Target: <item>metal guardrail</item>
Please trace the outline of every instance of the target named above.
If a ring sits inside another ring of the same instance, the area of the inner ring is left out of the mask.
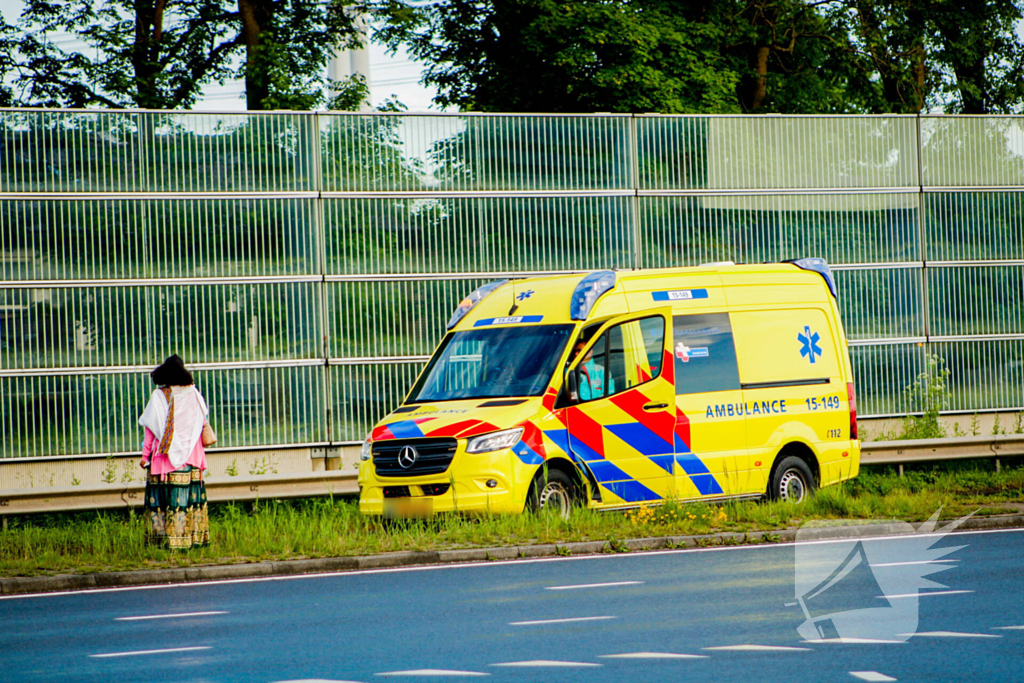
[[[939,439],[869,442],[862,444],[861,465],[897,465],[902,476],[903,464],[971,459],[994,459],[998,472],[1001,458],[1024,456],[1024,435],[974,436]],[[355,495],[358,491],[355,472],[321,471],[316,472],[218,478],[207,481],[208,500],[212,502],[243,501],[313,497],[332,495]],[[144,484],[136,482],[129,484],[103,484],[89,488],[78,486],[0,490],[0,515],[137,507],[143,504]]]
[[[209,502],[248,501],[260,499],[276,499],[314,497],[330,495],[352,495],[358,493],[355,472],[322,471],[316,472],[218,478],[206,481]],[[145,485],[139,481],[127,484],[103,484],[93,487],[53,487],[0,490],[0,515],[137,507],[143,504]]]
[[[902,476],[904,464],[914,463],[972,459],[995,459],[996,469],[1000,470],[1000,458],[1024,456],[1024,435],[1007,435],[970,436],[949,438],[893,441],[867,442],[862,445],[860,465],[897,465]]]

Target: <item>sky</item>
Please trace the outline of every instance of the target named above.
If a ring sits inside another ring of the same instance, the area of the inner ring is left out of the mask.
[[[370,87],[371,105],[377,106],[393,96],[406,106],[410,112],[440,110],[430,101],[435,92],[419,84],[421,67],[403,52],[393,56],[387,54],[383,46],[370,43]],[[204,90],[204,97],[192,109],[208,111],[221,110],[240,111],[245,109],[243,81],[237,80],[220,85],[211,83]],[[15,24],[24,4],[23,0],[0,0],[0,11],[7,23]],[[52,36],[55,43],[70,47],[76,42],[73,36],[65,34]]]

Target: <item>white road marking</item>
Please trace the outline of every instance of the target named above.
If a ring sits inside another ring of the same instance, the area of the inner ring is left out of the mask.
[[[639,585],[645,583],[642,581],[622,581],[620,582],[598,583],[590,584],[558,586],[546,587],[547,590],[568,590],[593,588],[612,587],[632,585]]]
[[[703,650],[716,651],[765,651],[763,652],[777,651],[781,652],[788,651],[812,651],[811,648],[786,646],[776,646],[749,644],[725,646],[708,647],[702,648]]]
[[[165,649],[136,651],[113,653],[93,654],[88,656],[95,658],[107,658],[129,656],[145,655],[182,652],[207,650],[212,648],[209,646],[194,646],[192,647],[171,648]]]
[[[295,679],[297,680],[277,681],[273,683],[360,683],[353,681],[347,681],[331,679]]]
[[[973,590],[952,590],[948,591],[937,591],[902,594],[882,596],[875,596],[879,599],[889,599],[887,600],[898,599],[913,598],[929,596],[946,595],[973,593]]]
[[[907,641],[900,640],[870,639],[861,638],[841,638],[818,639],[812,640],[803,640],[802,643],[817,644],[902,644]]]
[[[421,676],[425,677],[436,676],[459,677],[490,676],[490,673],[468,671],[433,669],[421,669],[419,670],[398,671],[390,672],[376,673],[375,676]]]
[[[851,671],[850,674],[855,677],[862,680],[871,682],[882,683],[895,681],[898,679],[873,671]]]
[[[1009,626],[993,627],[994,629],[1007,630],[1024,630],[1024,625],[1016,625],[1014,626]]]
[[[700,655],[669,653],[641,652],[635,653],[628,653],[608,655],[600,655],[600,657],[605,658],[638,659],[689,659],[708,658],[708,655]]]
[[[952,559],[939,559],[937,560],[915,561],[882,563],[872,563],[868,565],[871,567],[880,567],[903,566],[920,565],[937,564],[958,562],[960,560]]]
[[[114,618],[117,621],[135,621],[170,618],[179,618],[205,616],[228,614],[228,611],[209,611],[205,612],[185,613],[172,614],[125,617]]]
[[[731,552],[749,552],[766,549],[796,546],[796,542],[781,542],[731,546],[723,546],[666,550],[639,551],[623,554],[603,554],[530,558],[502,561],[486,561],[431,565],[425,565],[275,576],[254,577],[135,586],[87,589],[8,595],[0,595],[0,600],[11,600],[98,594],[120,592],[200,587],[280,581],[290,581],[394,573],[475,569],[499,566],[559,562],[579,562],[584,561],[621,560],[658,555]],[[907,534],[858,538],[862,541],[885,541],[968,535],[1007,533],[1024,533],[1024,529],[1009,529],[979,530],[960,530],[947,533]],[[817,545],[846,543],[851,539],[829,539],[814,541],[802,541],[800,545]]]
[[[560,619],[540,620],[513,622],[508,625],[522,626],[531,625],[558,624],[563,623],[584,622],[615,619],[615,616],[596,616],[594,617],[564,618]]]
[[[599,667],[603,665],[594,663],[564,661],[546,660],[533,660],[529,661],[511,662],[491,664],[490,666],[499,667]]]
[[[1001,638],[1001,635],[993,634],[972,633],[941,631],[936,631],[932,632],[921,632],[910,634],[898,634],[901,635],[908,635],[912,637],[938,637],[955,638],[959,637],[966,638]]]

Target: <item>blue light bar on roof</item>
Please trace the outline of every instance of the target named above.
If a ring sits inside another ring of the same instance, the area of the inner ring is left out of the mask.
[[[507,278],[484,284],[461,301],[447,324],[447,329],[451,329],[478,303],[492,292],[508,282]]]
[[[616,275],[614,271],[596,271],[583,277],[574,290],[570,304],[570,314],[572,320],[585,320],[589,315],[595,303],[599,297],[614,287],[616,282]]]
[[[785,261],[787,263],[791,263],[804,270],[817,272],[823,276],[834,298],[837,298],[837,288],[831,271],[825,259],[817,257],[796,259]]]

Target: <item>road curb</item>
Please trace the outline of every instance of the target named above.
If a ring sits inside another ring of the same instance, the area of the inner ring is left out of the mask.
[[[796,528],[776,531],[728,532],[706,535],[672,536],[629,539],[434,551],[405,551],[366,556],[270,561],[241,564],[51,576],[0,578],[0,595],[24,595],[65,591],[117,588],[249,578],[325,573],[372,569],[563,556],[577,556],[609,553],[788,542],[796,541]],[[891,523],[830,526],[801,530],[801,540],[825,540],[876,536],[903,535],[910,533],[904,523]],[[1024,514],[966,519],[957,530],[989,530],[1024,528]]]

